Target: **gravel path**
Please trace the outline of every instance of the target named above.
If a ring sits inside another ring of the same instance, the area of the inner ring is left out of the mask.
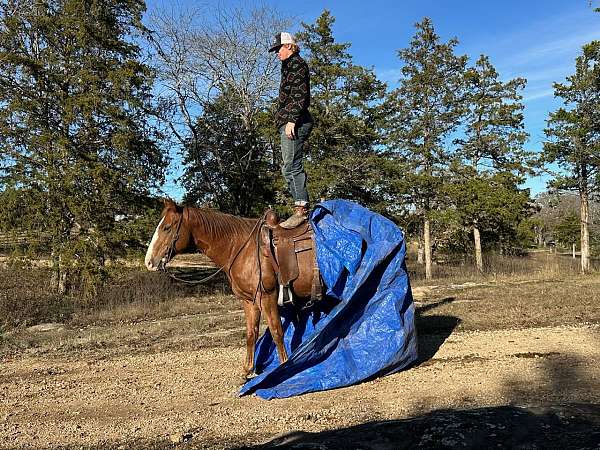
[[[170,448],[178,441],[194,448],[229,448],[233,446],[256,445],[277,438],[272,443],[295,448],[336,448],[321,444],[299,444],[295,447],[289,442],[302,442],[307,433],[318,433],[323,443],[327,434],[375,423],[426,416],[440,410],[464,410],[499,407],[503,405],[600,404],[600,326],[583,324],[577,326],[452,333],[449,337],[430,335],[420,337],[421,363],[409,370],[357,386],[282,400],[265,401],[255,397],[236,397],[243,353],[237,341],[218,347],[113,356],[82,352],[69,355],[51,352],[2,360],[0,364],[0,448],[54,448],[58,447],[131,448]],[[453,443],[435,441],[435,434],[420,432],[417,448],[454,448]],[[367,443],[361,448],[386,448],[384,444],[374,446]],[[388,448],[401,448],[397,443]]]

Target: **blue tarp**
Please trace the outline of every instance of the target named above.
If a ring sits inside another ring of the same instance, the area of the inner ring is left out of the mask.
[[[327,289],[327,297],[314,309],[299,312],[294,307],[285,307],[280,310],[289,360],[280,366],[274,343],[268,329],[258,341],[255,356],[256,377],[250,380],[241,388],[240,395],[255,393],[264,399],[281,398],[351,385],[401,370],[417,359],[417,342],[414,321],[414,306],[404,259],[406,250],[403,233],[393,222],[353,202],[342,200],[333,200],[317,204],[310,217],[315,234],[318,265]]]

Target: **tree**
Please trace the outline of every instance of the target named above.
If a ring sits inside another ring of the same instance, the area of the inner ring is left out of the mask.
[[[567,246],[572,247],[572,255],[574,259],[576,257],[575,252],[576,246],[580,244],[581,232],[580,218],[575,211],[571,210],[567,215],[563,217],[556,227],[555,234],[557,241]]]
[[[487,56],[481,55],[474,65],[465,72],[465,95],[466,113],[464,117],[464,137],[456,140],[459,146],[456,156],[460,162],[455,165],[453,198],[463,225],[472,230],[476,265],[479,271],[483,272],[483,263],[481,243],[481,228],[491,229],[498,226],[500,220],[510,217],[511,222],[516,222],[512,215],[518,212],[522,215],[529,211],[528,203],[529,193],[518,188],[532,160],[531,153],[525,151],[523,145],[528,137],[524,129],[520,90],[524,89],[526,81],[520,77],[503,83]]]
[[[565,84],[554,83],[555,96],[563,99],[565,106],[550,114],[546,134],[549,140],[544,143],[543,161],[550,163],[555,163],[563,170],[562,174],[557,174],[550,184],[552,188],[563,190],[573,190],[578,193],[580,201],[581,241],[581,269],[584,274],[590,270],[589,235],[589,206],[590,196],[598,187],[600,162],[600,40],[583,46],[583,54],[576,58],[576,72],[568,78]]]
[[[183,162],[185,166],[182,181],[186,189],[185,202],[212,204],[222,211],[244,216],[260,214],[274,197],[272,175],[274,171],[264,156],[264,141],[254,125],[249,131],[236,116],[230,114],[231,106],[239,100],[234,92],[225,92],[211,103],[206,105],[201,116],[197,119],[194,129],[193,139],[186,143]]]
[[[70,286],[80,285],[90,293],[104,274],[104,260],[124,250],[115,232],[118,216],[132,216],[143,210],[148,194],[163,178],[166,159],[156,143],[160,132],[148,119],[148,112],[153,110],[151,92],[153,74],[150,68],[140,61],[141,50],[133,41],[133,33],[145,33],[141,18],[145,8],[140,0],[79,0],[25,1],[13,0],[0,3],[0,158],[0,187],[12,191],[26,206],[27,214],[12,221],[13,226],[50,234],[50,247],[56,287],[63,292]],[[11,211],[3,211],[0,216],[10,217]]]
[[[572,215],[573,211],[580,211],[580,201],[579,197],[576,193],[567,191],[548,191],[536,195],[535,203],[537,210],[533,218],[537,223],[540,231],[539,244],[545,246],[548,241],[553,240],[561,243],[558,229],[566,218]],[[600,204],[592,197],[589,202],[589,212],[590,254],[594,253],[597,254],[597,237],[600,236],[598,219],[600,212]],[[578,214],[577,228],[577,232],[580,236],[580,221]],[[580,237],[576,241],[577,245],[580,245]],[[595,247],[596,251],[592,251]]]
[[[187,190],[186,199],[190,201],[218,200],[216,204],[231,213],[249,212],[256,204],[254,196],[269,191],[269,186],[263,185],[255,192],[246,190],[249,184],[257,188],[259,181],[271,182],[268,176],[256,176],[264,168],[266,159],[273,158],[274,137],[264,132],[265,118],[272,99],[276,94],[279,63],[267,50],[276,30],[285,29],[289,22],[279,11],[265,7],[242,8],[238,7],[227,8],[220,6],[209,11],[187,10],[175,14],[164,12],[155,15],[152,21],[153,35],[151,40],[160,81],[163,110],[162,119],[167,123],[188,167],[182,179]],[[230,200],[240,193],[245,193],[239,200],[239,206]],[[201,171],[209,167],[215,172],[208,174]],[[237,146],[235,151],[228,147],[229,143]],[[256,135],[265,135],[261,141]],[[234,154],[239,160],[231,159]]]
[[[333,33],[334,18],[327,9],[311,24],[302,23],[303,31],[297,35],[311,72],[311,112],[315,121],[315,127],[311,135],[307,165],[309,180],[308,187],[313,198],[343,197],[356,200],[380,212],[391,212],[389,206],[389,187],[384,184],[389,177],[383,176],[390,167],[386,165],[386,160],[378,146],[381,142],[381,132],[384,119],[383,101],[385,97],[385,84],[378,80],[372,69],[365,68],[354,63],[349,53],[350,43],[336,43]]]
[[[391,93],[389,103],[390,112],[389,123],[391,124],[388,142],[408,168],[404,175],[410,188],[407,196],[422,221],[423,227],[426,279],[432,278],[432,256],[430,228],[433,211],[446,201],[439,195],[444,173],[450,162],[446,140],[457,127],[464,112],[462,78],[467,60],[467,56],[455,56],[454,49],[459,42],[454,38],[445,43],[441,43],[430,19],[426,18],[415,26],[417,31],[408,48],[399,51],[398,55],[404,62],[401,72],[400,86]]]
[[[536,247],[541,245],[541,231],[543,231],[543,223],[538,218],[532,217],[527,217],[520,222],[517,226],[517,238],[519,246],[526,248]],[[535,209],[535,205],[533,205],[533,209]]]
[[[529,217],[533,212],[528,189],[519,189],[520,178],[508,172],[486,173],[476,174],[471,166],[463,166],[462,171],[454,170],[454,174],[459,173],[458,181],[454,180],[448,183],[444,188],[453,202],[453,206],[458,221],[465,230],[472,231],[472,241],[476,257],[476,265],[479,271],[483,271],[481,237],[488,238],[487,248],[499,248],[504,252],[517,245],[518,228],[522,221]]]
[[[533,217],[538,223],[537,234],[538,245],[543,246],[550,240],[556,240],[555,231],[557,226],[563,218],[573,210],[580,210],[579,197],[575,193],[567,192],[563,193],[556,191],[546,191],[537,195],[535,199],[535,203],[537,211]],[[590,209],[593,211],[598,207],[591,205]]]

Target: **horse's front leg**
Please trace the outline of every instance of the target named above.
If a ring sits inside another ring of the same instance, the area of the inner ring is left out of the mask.
[[[246,300],[242,300],[246,322],[246,358],[243,367],[243,378],[246,380],[252,377],[254,373],[254,357],[256,343],[258,338],[261,313],[259,306],[255,303]]]
[[[265,294],[263,297],[262,307],[266,317],[269,329],[274,342],[276,345],[279,357],[280,365],[287,361],[288,357],[284,344],[283,335],[283,328],[281,323],[281,319],[277,302],[277,291]]]

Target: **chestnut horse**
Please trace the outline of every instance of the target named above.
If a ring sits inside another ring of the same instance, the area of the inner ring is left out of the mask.
[[[242,301],[246,322],[246,357],[243,367],[245,377],[250,377],[253,373],[255,345],[258,337],[261,312],[265,314],[268,327],[276,345],[280,363],[284,363],[288,357],[283,341],[283,331],[277,302],[278,298],[278,284],[274,270],[267,254],[261,250],[260,234],[263,221],[258,219],[248,219],[205,209],[189,207],[181,207],[166,199],[160,222],[155,231],[145,257],[145,265],[150,270],[160,270],[177,254],[201,251],[226,273],[235,296]],[[314,254],[312,249],[298,255],[299,276],[294,282],[294,292],[297,297],[310,297],[312,283]]]

